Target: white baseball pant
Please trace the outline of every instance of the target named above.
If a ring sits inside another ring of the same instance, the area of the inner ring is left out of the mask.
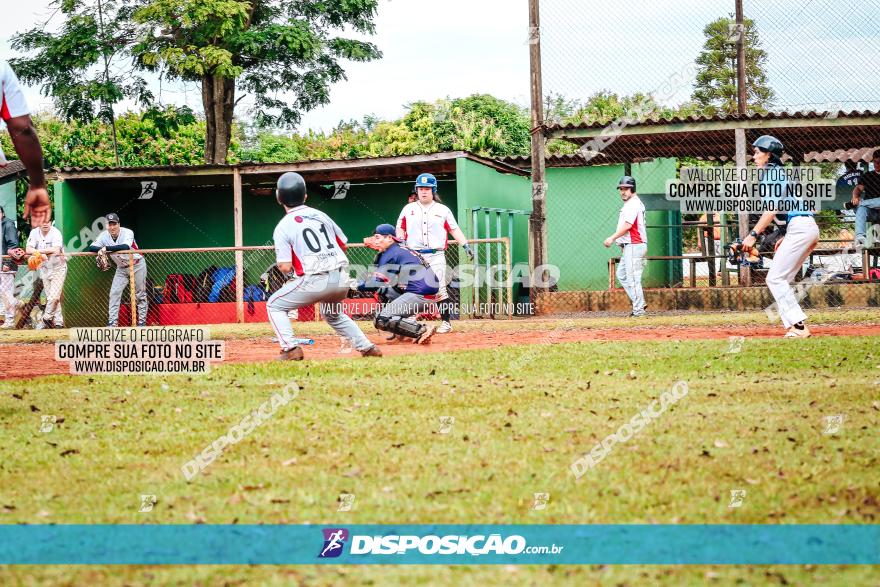
[[[47,299],[46,307],[43,316],[43,320],[52,323],[56,326],[63,326],[63,320],[61,304],[61,297],[67,273],[67,263],[61,263],[51,268],[41,268],[40,273]]]
[[[790,285],[818,240],[820,230],[812,216],[796,216],[788,221],[786,234],[775,254],[766,278],[766,283],[776,302],[779,314],[785,328],[789,328],[793,325],[806,319],[806,315],[800,306],[795,292]]]
[[[641,243],[639,244],[627,244],[622,247],[622,252],[617,272],[617,278],[631,300],[634,315],[644,315],[646,305],[642,285],[642,276],[645,264],[644,258],[647,252],[647,244]]]

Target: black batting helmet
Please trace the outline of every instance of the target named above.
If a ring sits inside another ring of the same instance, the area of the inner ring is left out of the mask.
[[[753,146],[763,151],[768,152],[777,157],[782,157],[784,151],[784,147],[781,141],[777,138],[771,135],[762,135],[753,142]]]
[[[304,203],[306,195],[306,184],[303,178],[300,174],[293,172],[287,172],[282,175],[277,182],[276,197],[279,204],[289,207],[293,207],[298,206]]]
[[[623,187],[627,187],[631,188],[634,193],[636,190],[636,180],[631,176],[626,175],[622,176],[618,183],[618,188]]]

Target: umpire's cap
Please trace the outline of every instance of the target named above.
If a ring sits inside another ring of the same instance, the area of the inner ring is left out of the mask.
[[[636,190],[636,180],[631,176],[626,175],[621,177],[618,183],[618,188],[627,187],[631,188],[634,193]]]
[[[768,152],[777,157],[782,157],[784,150],[783,143],[777,138],[771,135],[762,135],[753,142],[753,146],[765,152]]]
[[[293,172],[287,172],[282,175],[277,182],[276,197],[277,201],[281,204],[290,207],[298,206],[304,203],[306,195],[306,184],[303,178],[300,174]]]

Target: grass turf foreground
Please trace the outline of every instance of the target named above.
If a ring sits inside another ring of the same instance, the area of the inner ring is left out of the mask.
[[[345,359],[292,365],[276,363],[221,366],[205,377],[49,377],[26,381],[0,381],[0,523],[550,523],[880,523],[880,440],[880,356],[871,337],[826,337],[799,341],[745,340],[739,353],[728,353],[728,341],[557,344],[403,357],[380,361]],[[0,584],[310,584],[597,584],[601,585],[776,584],[877,585],[880,573],[876,567],[535,566],[531,567],[2,567]],[[576,481],[570,464],[679,380],[688,382],[688,395]],[[188,483],[180,467],[291,381],[302,387],[299,395]],[[353,511],[337,512],[342,493],[356,495]],[[826,416],[844,415],[841,430],[828,435]],[[535,493],[550,493],[547,509],[531,510]],[[741,507],[729,508],[731,489],[747,490]],[[152,512],[139,512],[144,494],[158,498]],[[57,417],[52,431],[40,432],[44,414]]]

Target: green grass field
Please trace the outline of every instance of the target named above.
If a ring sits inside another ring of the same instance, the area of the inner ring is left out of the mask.
[[[878,523],[880,519],[880,440],[880,352],[873,337],[827,337],[798,341],[746,339],[739,353],[728,353],[728,341],[555,344],[413,356],[374,361],[347,358],[293,365],[276,363],[220,366],[204,377],[48,377],[25,381],[0,381],[0,523],[550,523]],[[387,585],[586,584],[604,585],[775,584],[880,585],[880,571],[870,567],[607,567],[262,567],[0,567],[0,584],[216,585],[221,584]],[[680,379],[688,383],[689,395],[577,481],[569,470],[571,463]],[[184,481],[180,466],[292,380],[302,388],[300,395],[190,482]],[[550,505],[543,511],[531,511],[534,492],[550,493]],[[352,512],[336,512],[341,492],[357,496]],[[826,416],[844,415],[842,430],[826,435]],[[153,512],[139,513],[142,493],[158,496]],[[50,433],[39,431],[43,414],[63,419]],[[732,489],[748,491],[741,508],[728,508]],[[441,416],[456,418],[448,433],[441,433]],[[731,321],[729,314],[723,324],[750,324],[748,316]]]

